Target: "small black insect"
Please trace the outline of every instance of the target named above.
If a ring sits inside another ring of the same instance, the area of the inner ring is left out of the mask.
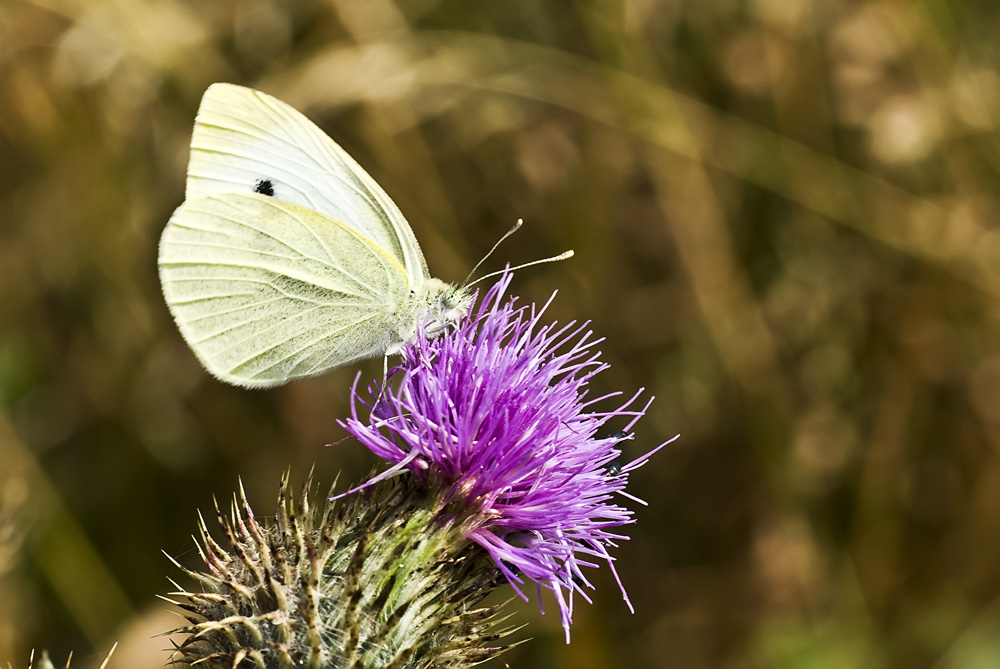
[[[261,179],[256,181],[253,191],[270,197],[275,195],[273,184],[270,179]]]
[[[611,476],[616,476],[621,473],[622,467],[621,463],[617,460],[614,460],[605,465],[604,469],[605,473]],[[620,442],[628,438],[629,434],[621,429],[612,433],[609,438],[614,439],[618,442]]]
[[[610,476],[617,476],[622,473],[622,464],[616,460],[613,460],[604,466],[604,473]],[[628,438],[628,432],[621,430],[617,430],[616,432],[612,432],[608,439],[613,439],[616,441],[623,441]]]

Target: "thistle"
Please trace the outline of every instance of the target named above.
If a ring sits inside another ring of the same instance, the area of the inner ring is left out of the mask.
[[[514,299],[503,299],[511,277],[508,272],[473,307],[472,315],[456,328],[434,339],[420,338],[402,348],[403,363],[389,375],[399,377],[390,388],[372,389],[368,401],[361,400],[355,385],[352,417],[341,424],[373,453],[395,464],[365,486],[405,472],[441,507],[439,512],[462,530],[462,535],[485,551],[520,597],[527,599],[521,587],[526,580],[555,593],[568,644],[574,593],[591,602],[585,589],[594,589],[582,569],[608,563],[629,608],[633,610],[609,552],[623,536],[612,529],[633,522],[632,511],[611,501],[619,496],[644,503],[625,492],[628,476],[666,443],[621,466],[617,446],[650,405],[633,408],[642,390],[609,412],[594,411],[593,406],[621,393],[588,399],[586,389],[591,378],[607,367],[594,347],[599,343],[584,324],[542,324],[545,308],[517,306]],[[626,417],[625,429],[608,435],[607,422]],[[367,419],[358,416],[359,403],[372,408]]]
[[[174,651],[172,661],[211,669],[307,667],[317,669],[352,668],[356,669],[470,667],[507,649],[495,641],[511,630],[499,628],[498,607],[478,607],[497,579],[492,564],[463,549],[465,542],[434,513],[426,495],[404,479],[369,488],[342,503],[329,502],[318,508],[311,503],[308,481],[296,505],[290,496],[287,473],[281,483],[275,521],[268,527],[257,520],[241,489],[228,518],[218,513],[228,550],[212,539],[203,518],[199,525],[201,555],[208,571],[195,572],[176,565],[201,585],[194,593],[178,586],[171,602],[185,611],[188,624],[172,632],[189,635]]]

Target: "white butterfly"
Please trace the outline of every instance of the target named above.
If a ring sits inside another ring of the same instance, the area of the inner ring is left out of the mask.
[[[208,371],[224,381],[245,387],[270,387],[365,358],[392,353],[415,338],[420,327],[433,335],[467,314],[471,298],[468,290],[430,277],[420,248],[404,216],[377,183],[338,145],[300,113],[279,100],[249,88],[219,83],[207,88],[195,121],[184,203],[173,214],[161,237],[158,267],[166,301],[184,337]]]

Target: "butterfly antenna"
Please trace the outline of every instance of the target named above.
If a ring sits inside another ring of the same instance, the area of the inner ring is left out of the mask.
[[[508,271],[512,272],[518,270],[535,265],[552,262],[561,261],[572,257],[574,253],[571,249],[559,255],[522,264],[511,268],[492,272],[464,286],[469,287],[484,280],[504,273]]]
[[[522,227],[523,223],[523,219],[519,218],[510,230],[509,230],[499,239],[485,256],[477,263],[463,282],[462,285],[464,286],[473,285],[468,283],[469,281],[478,269],[496,250],[503,242]]]

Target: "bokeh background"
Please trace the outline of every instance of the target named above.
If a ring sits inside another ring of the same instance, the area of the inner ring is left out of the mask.
[[[225,502],[241,476],[259,515],[271,513],[281,472],[358,481],[376,462],[353,443],[338,426],[356,367],[264,392],[228,387],[208,377],[182,341],[162,301],[156,271],[157,237],[183,193],[187,147],[199,96],[215,80],[259,87],[304,111],[358,159],[406,212],[436,276],[457,282],[518,216],[528,223],[488,264],[490,269],[575,249],[574,260],[520,272],[512,288],[525,300],[543,300],[557,288],[552,318],[592,320],[611,368],[595,381],[595,393],[646,387],[657,399],[628,448],[637,453],[681,432],[682,437],[633,478],[632,492],[649,501],[616,555],[638,613],[630,616],[605,569],[593,605],[579,607],[571,646],[564,645],[557,616],[515,606],[532,639],[490,666],[799,668],[884,667],[984,668],[1000,666],[1000,146],[999,3],[989,0],[616,0],[564,2],[183,0],[1,0],[0,5],[0,666],[24,667],[31,647],[48,647],[59,662],[73,649],[73,667],[96,666],[115,640],[123,642],[110,667],[163,667],[174,617],[155,595],[173,590],[166,577],[182,578],[160,549],[193,567],[196,509],[211,511],[213,494]],[[381,360],[359,367],[367,378],[381,372]]]

